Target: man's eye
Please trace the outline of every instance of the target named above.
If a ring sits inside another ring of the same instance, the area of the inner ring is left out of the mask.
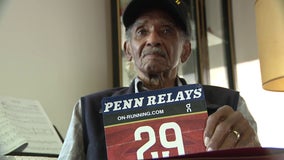
[[[163,34],[169,34],[173,32],[173,30],[172,29],[167,27],[168,28],[163,28],[162,31]]]
[[[137,30],[136,34],[139,36],[146,35],[147,34],[147,30],[145,29],[141,29]]]

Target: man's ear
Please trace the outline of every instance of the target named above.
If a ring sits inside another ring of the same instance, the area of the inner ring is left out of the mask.
[[[132,56],[131,52],[132,54],[130,44],[128,40],[127,39],[124,43],[123,47],[125,56],[128,61],[131,61],[132,60]]]
[[[181,61],[182,63],[186,62],[189,58],[191,54],[191,44],[187,39],[184,43],[183,47],[183,51],[181,57]]]

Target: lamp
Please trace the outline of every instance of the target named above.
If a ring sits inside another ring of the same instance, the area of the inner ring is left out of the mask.
[[[284,0],[256,0],[255,6],[256,20],[256,27],[258,47],[260,66],[261,69],[262,85],[265,90],[276,91],[284,91]]]

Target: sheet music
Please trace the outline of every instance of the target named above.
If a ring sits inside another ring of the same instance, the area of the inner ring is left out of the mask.
[[[62,144],[60,139],[53,126],[40,103],[36,100],[18,99],[10,97],[0,97],[0,101],[2,105],[1,110],[5,112],[7,118],[10,122],[18,131],[19,135],[28,141],[28,146],[22,152],[31,153],[55,154],[59,154]]]
[[[0,155],[0,160],[55,160],[58,158],[48,157],[43,157],[29,156],[9,156],[1,157]]]
[[[8,118],[7,118],[5,113],[2,109],[3,107],[0,102],[0,105],[0,144],[0,155],[4,155],[26,144],[27,144],[27,140],[25,139],[21,136],[19,136],[18,132],[15,127],[11,125],[11,123]]]

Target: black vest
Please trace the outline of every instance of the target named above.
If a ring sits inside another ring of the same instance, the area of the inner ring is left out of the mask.
[[[84,144],[86,159],[91,160],[102,160],[107,159],[106,147],[104,133],[103,119],[102,114],[101,101],[103,97],[115,96],[120,95],[134,93],[134,80],[129,87],[122,87],[108,90],[92,94],[81,98],[82,110],[82,120],[83,130]],[[217,110],[220,106],[227,105],[231,106],[235,111],[237,108],[239,97],[239,93],[235,91],[228,89],[213,86],[203,85],[207,106],[209,115]],[[182,83],[185,84],[187,83],[181,78]]]

